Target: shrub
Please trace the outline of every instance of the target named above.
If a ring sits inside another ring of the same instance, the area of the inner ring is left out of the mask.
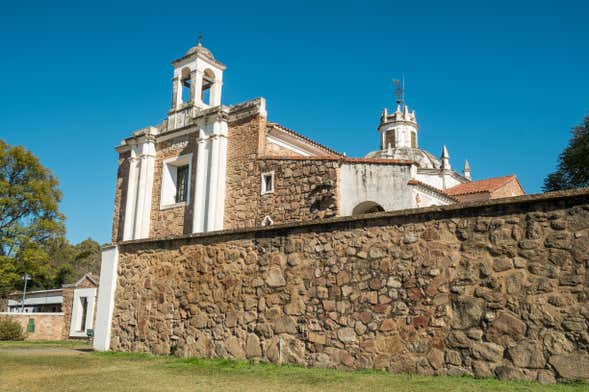
[[[17,322],[13,320],[8,318],[3,318],[5,319],[0,319],[0,341],[5,340],[23,340],[24,337],[21,325]]]

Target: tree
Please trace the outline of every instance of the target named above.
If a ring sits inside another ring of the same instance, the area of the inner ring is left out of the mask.
[[[73,283],[79,279],[86,273],[92,273],[95,277],[99,277],[101,257],[101,248],[98,242],[91,239],[87,239],[75,245],[70,244],[65,238],[58,238],[49,241],[46,248],[49,255],[49,263],[54,267],[54,286],[58,287],[66,283]]]
[[[551,191],[584,187],[589,187],[589,115],[584,118],[583,123],[577,126],[572,129],[572,137],[568,145],[559,156],[557,170],[546,177],[543,188],[544,191]]]
[[[64,216],[59,212],[58,205],[61,199],[61,194],[58,188],[58,180],[39,161],[32,153],[21,146],[10,146],[0,139],[0,295],[16,288],[23,272],[29,273],[36,282],[48,282],[52,280],[51,266],[47,263],[48,255],[44,247],[49,240],[64,236]]]

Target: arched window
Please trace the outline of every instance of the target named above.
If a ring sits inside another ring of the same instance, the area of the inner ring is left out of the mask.
[[[377,203],[370,201],[367,201],[360,203],[355,207],[354,208],[352,212],[352,215],[357,215],[381,212],[385,211],[383,207]]]
[[[211,92],[213,86],[215,82],[215,76],[212,70],[208,69],[203,73],[202,92],[201,99],[204,104],[211,105],[212,103],[212,99]]]
[[[411,147],[413,148],[417,148],[417,137],[415,132],[411,132]]]
[[[181,93],[182,101],[183,103],[187,103],[191,101],[191,92],[190,94],[191,86],[191,76],[190,69],[185,67],[182,71],[181,77],[181,81],[182,95]]]
[[[385,133],[385,142],[383,148],[384,149],[388,149],[390,144],[391,148],[395,148],[396,147],[395,134],[395,130],[391,130]]]

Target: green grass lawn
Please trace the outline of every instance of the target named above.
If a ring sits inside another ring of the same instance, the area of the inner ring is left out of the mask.
[[[384,372],[368,371],[350,372],[326,369],[307,369],[299,367],[264,364],[251,364],[243,361],[183,359],[137,354],[88,352],[89,346],[81,342],[0,342],[0,391],[158,391],[321,391],[470,391],[589,391],[589,385],[574,384],[564,385],[543,385],[535,383],[505,382],[494,380],[478,380],[467,377],[431,377],[396,375]]]

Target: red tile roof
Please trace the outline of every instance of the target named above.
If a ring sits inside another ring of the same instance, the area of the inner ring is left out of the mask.
[[[446,189],[446,194],[453,196],[486,192],[490,193],[500,188],[509,182],[515,179],[517,181],[516,175],[507,176],[492,178],[476,181],[469,182],[457,185],[451,188]]]

